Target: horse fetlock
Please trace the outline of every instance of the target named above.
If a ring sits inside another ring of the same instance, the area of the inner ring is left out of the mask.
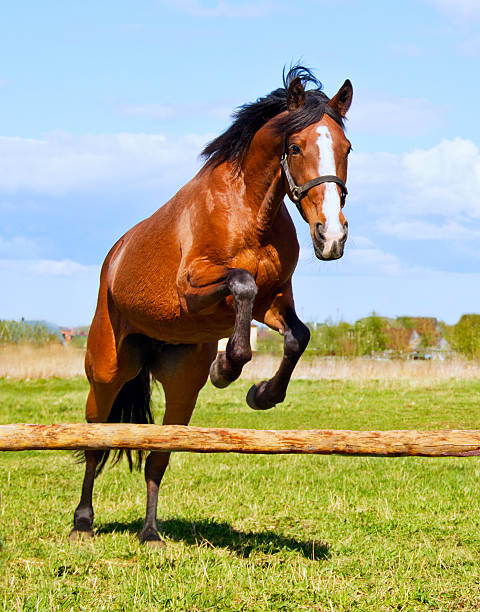
[[[227,346],[226,355],[229,361],[238,366],[242,367],[248,362],[252,359],[252,351],[250,345],[244,346],[236,344],[232,347]]]
[[[213,385],[219,388],[224,388],[231,384],[234,380],[230,380],[224,376],[224,370],[220,363],[220,356],[217,357],[210,367],[210,379]]]
[[[219,353],[210,368],[210,378],[212,382],[217,388],[225,388],[239,377],[243,366],[251,357],[240,360],[231,359],[229,351],[226,353]]]

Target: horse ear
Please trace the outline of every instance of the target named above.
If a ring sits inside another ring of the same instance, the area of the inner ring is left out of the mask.
[[[305,90],[301,79],[297,75],[291,82],[288,86],[287,91],[287,107],[289,111],[295,110],[303,105],[305,101]]]
[[[353,93],[353,88],[352,84],[348,78],[341,87],[335,96],[328,102],[328,106],[329,106],[339,113],[344,118],[350,107],[352,101]]]

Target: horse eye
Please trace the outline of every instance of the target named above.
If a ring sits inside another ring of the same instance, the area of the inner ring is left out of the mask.
[[[290,153],[294,154],[298,154],[301,153],[301,150],[299,146],[295,144],[291,144],[289,148]]]

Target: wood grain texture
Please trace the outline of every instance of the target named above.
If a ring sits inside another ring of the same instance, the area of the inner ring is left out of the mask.
[[[130,449],[195,452],[230,452],[260,454],[286,454],[290,453],[351,455],[364,456],[414,456],[435,457],[480,455],[480,430],[447,430],[427,431],[405,430],[383,431],[319,430],[259,430],[208,428],[173,425],[166,426],[137,424],[82,424],[41,425],[31,424],[12,424],[0,426],[0,451],[38,450],[83,450]]]

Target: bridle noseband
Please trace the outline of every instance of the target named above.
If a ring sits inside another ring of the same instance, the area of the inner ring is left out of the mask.
[[[302,217],[307,223],[308,221],[304,212],[300,204],[301,199],[306,195],[311,188],[324,183],[331,182],[338,184],[341,188],[341,207],[343,208],[348,191],[344,182],[338,177],[334,175],[325,175],[317,177],[299,186],[295,182],[289,169],[287,158],[287,140],[285,137],[283,150],[280,162],[283,171],[288,183],[290,191],[290,199],[294,202]]]

